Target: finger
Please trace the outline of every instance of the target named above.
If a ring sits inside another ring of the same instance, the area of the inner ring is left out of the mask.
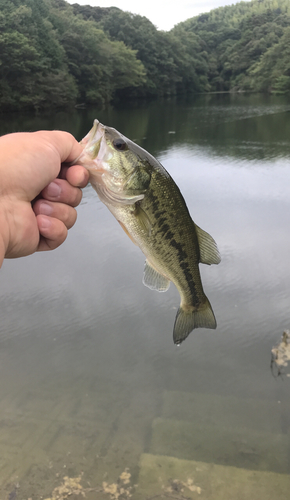
[[[63,165],[60,172],[59,178],[64,179],[65,179],[72,185],[76,187],[84,188],[88,183],[89,181],[89,173],[87,169],[79,165],[75,165],[71,166]]]
[[[67,236],[67,229],[64,223],[57,219],[43,215],[38,215],[37,220],[38,228],[41,236],[38,247],[38,251],[52,250],[56,248],[62,244],[65,240]]]
[[[64,223],[67,229],[69,229],[76,223],[77,213],[75,209],[67,204],[55,202],[50,202],[42,199],[38,199],[34,204],[33,209],[36,215],[43,215],[57,219]]]
[[[54,202],[64,203],[69,205],[75,207],[79,204],[82,198],[82,193],[80,189],[71,185],[68,181],[61,179],[56,179],[46,186],[40,195],[46,200]]]
[[[83,150],[83,146],[81,146],[71,134],[67,132],[55,130],[56,131],[38,131],[33,134],[39,134],[42,141],[46,141],[49,146],[49,148],[53,147],[57,154],[60,159],[60,163],[65,162],[73,162],[79,157]]]

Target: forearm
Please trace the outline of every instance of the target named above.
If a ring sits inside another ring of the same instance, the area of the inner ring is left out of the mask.
[[[6,229],[7,223],[6,225],[5,217],[3,213],[1,213],[1,207],[0,210],[0,269],[4,260],[7,248],[6,249],[7,241],[7,233]]]

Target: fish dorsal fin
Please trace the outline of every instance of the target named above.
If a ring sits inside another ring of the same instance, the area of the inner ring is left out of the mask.
[[[216,243],[212,237],[206,232],[199,227],[200,226],[195,225],[197,235],[199,244],[200,254],[200,262],[208,265],[215,264],[219,264],[221,260],[220,254]]]
[[[143,284],[149,288],[153,290],[156,290],[160,292],[164,292],[167,291],[170,285],[170,280],[169,280],[157,271],[151,264],[147,259],[145,262],[145,265],[143,279]]]

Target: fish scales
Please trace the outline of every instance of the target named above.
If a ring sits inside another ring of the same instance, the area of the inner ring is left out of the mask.
[[[179,189],[162,166],[157,169],[150,167],[151,173],[150,189],[144,199],[138,202],[148,217],[151,223],[151,234],[149,235],[136,223],[134,211],[128,207],[118,207],[113,209],[114,216],[125,226],[129,227],[131,236],[146,256],[150,256],[150,262],[175,285],[184,297],[184,303],[197,307],[203,302],[204,296],[198,267],[199,257],[199,249],[196,234],[195,227]],[[162,197],[157,195],[162,187]],[[182,214],[182,220],[176,216],[180,213]]]
[[[178,188],[171,178],[158,169],[153,174],[151,178],[150,191],[146,197],[140,203],[142,207],[152,222],[152,232],[150,237],[142,242],[142,247],[144,244],[144,251],[141,247],[146,256],[148,248],[151,254],[151,262],[157,267],[164,272],[165,276],[176,285],[182,295],[187,296],[184,302],[189,303],[193,306],[197,306],[201,303],[203,298],[202,293],[198,294],[197,285],[202,290],[200,277],[197,265],[199,261],[199,251],[194,224],[190,217],[186,206],[182,196]],[[162,188],[162,198],[154,193],[159,193]]]
[[[216,320],[210,304],[203,290],[199,269],[199,263],[218,264],[221,259],[215,242],[210,235],[199,228],[192,220],[181,192],[167,171],[153,156],[112,128],[104,126],[95,120],[93,128],[81,143],[84,147],[83,153],[75,162],[82,164],[89,170],[91,184],[133,242],[142,250],[146,257],[143,283],[150,288],[160,291],[167,291],[171,280],[178,290],[181,298],[180,306],[176,316],[173,336],[175,344],[180,344],[195,327],[216,328]]]

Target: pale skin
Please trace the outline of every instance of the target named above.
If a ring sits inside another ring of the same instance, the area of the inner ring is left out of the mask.
[[[75,208],[80,203],[82,196],[81,188],[85,187],[89,180],[89,174],[85,168],[79,165],[67,166],[81,154],[82,148],[73,136],[67,132],[57,131],[38,131],[40,132],[10,134],[0,137],[0,268],[5,258],[13,258],[27,256],[37,251],[52,250],[56,248],[66,240],[68,230],[74,225],[77,215]]]

